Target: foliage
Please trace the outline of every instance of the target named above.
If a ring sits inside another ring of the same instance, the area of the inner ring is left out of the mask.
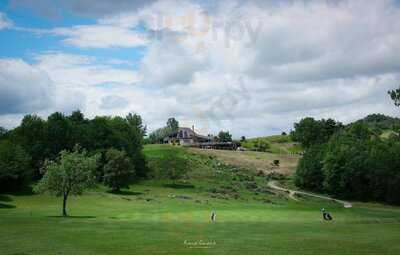
[[[356,123],[360,123],[364,124],[372,131],[377,134],[380,134],[387,130],[392,130],[396,128],[398,126],[400,126],[400,119],[384,115],[385,114],[370,114],[364,118],[355,122]]]
[[[400,198],[394,194],[399,191],[400,180],[399,178],[400,170],[400,141],[396,138],[391,137],[386,139],[382,139],[371,131],[365,123],[357,122],[350,125],[333,135],[327,143],[308,147],[298,166],[295,176],[295,184],[300,187],[312,190],[323,191],[336,196],[351,199],[366,201],[378,201],[396,204],[400,204]]]
[[[43,168],[44,176],[34,188],[34,192],[41,193],[48,192],[58,197],[63,196],[63,206],[62,215],[67,216],[66,207],[67,200],[69,195],[81,195],[85,189],[92,187],[95,183],[95,177],[94,172],[96,168],[99,156],[97,155],[89,157],[84,149],[81,153],[78,146],[77,145],[71,153],[65,150],[61,151],[59,160],[55,161],[46,161]]]
[[[312,146],[312,145],[326,143],[332,135],[342,129],[343,125],[339,122],[337,122],[332,119],[328,119],[316,120],[313,118],[308,117],[303,119],[298,123],[294,123],[294,131],[291,132],[291,136],[293,140],[299,142],[304,148],[308,148]]]
[[[265,139],[258,139],[254,141],[254,147],[256,151],[266,152],[271,146],[270,145]]]
[[[179,128],[179,124],[177,120],[174,118],[169,118],[167,121],[166,127],[170,129],[169,130],[173,133],[174,133],[178,132]]]
[[[167,121],[166,126],[161,128],[157,129],[151,133],[150,134],[148,138],[148,143],[151,144],[159,144],[163,143],[163,139],[166,137],[170,136],[178,132],[179,128],[179,122],[174,118],[169,118]]]
[[[246,137],[245,136],[241,136],[240,142],[245,142],[246,141]]]
[[[14,144],[8,140],[0,141],[0,191],[14,191],[19,189],[26,184],[31,179],[32,171],[30,165],[30,157],[24,150],[21,146]]]
[[[72,150],[77,143],[90,154],[102,153],[102,159],[100,163],[104,163],[105,154],[108,149],[113,148],[126,152],[136,170],[136,175],[141,178],[146,177],[146,168],[145,159],[142,151],[144,142],[143,139],[146,133],[146,127],[144,126],[140,115],[130,113],[125,118],[121,117],[97,116],[93,119],[86,119],[80,110],[72,112],[69,117],[59,112],[53,113],[45,120],[35,115],[26,115],[19,126],[14,129],[7,132],[6,136],[13,144],[21,146],[24,151],[30,156],[30,166],[26,169],[34,169],[33,177],[37,180],[42,177],[40,171],[46,159],[55,160],[62,150]],[[99,165],[97,172],[98,179],[101,179],[103,174],[103,165]]]
[[[295,173],[294,177],[294,181],[296,185],[302,188],[310,190],[319,191],[323,190],[323,186],[324,176],[322,169],[323,165],[323,161],[325,153],[325,145],[313,145],[308,149],[300,160]]]
[[[120,151],[115,149],[109,149],[106,154],[106,162],[107,162],[104,166],[104,184],[109,187],[115,192],[120,190],[122,188],[128,187],[128,185],[133,179],[135,175],[135,171],[134,166],[130,159],[124,151]]]
[[[230,131],[223,131],[221,130],[218,134],[218,140],[221,142],[232,142],[232,135],[228,132]]]
[[[396,89],[388,91],[388,93],[396,106],[400,106],[400,88],[399,88],[397,89]]]

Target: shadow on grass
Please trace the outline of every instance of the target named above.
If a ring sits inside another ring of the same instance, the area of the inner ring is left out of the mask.
[[[126,191],[128,190],[122,190],[120,191],[107,191],[107,193],[109,193],[119,195],[128,195],[128,196],[130,195],[135,196],[144,194],[142,192],[128,191],[130,190]]]
[[[17,207],[14,205],[0,203],[0,209],[12,209]]]
[[[92,219],[97,217],[93,216],[66,216],[59,215],[55,216],[47,216],[45,217],[52,218],[63,218],[68,219],[66,218],[75,219]]]
[[[164,184],[163,186],[165,187],[177,189],[192,189],[196,187],[192,184],[175,183],[174,183],[172,184]]]
[[[0,194],[0,205],[0,209],[9,209],[16,208],[16,206],[10,204],[2,203],[1,202],[11,202],[12,200],[12,198],[6,195]]]

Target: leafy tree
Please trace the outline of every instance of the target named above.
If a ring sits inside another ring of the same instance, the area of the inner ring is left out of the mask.
[[[218,140],[222,142],[232,142],[232,135],[228,132],[230,131],[226,131],[226,132],[221,130],[218,135]]]
[[[26,153],[22,147],[13,143],[8,140],[4,140],[0,142],[0,190],[7,191],[14,191],[20,188],[30,180],[32,173],[30,165],[30,156]]]
[[[106,159],[107,163],[104,166],[104,184],[112,189],[113,192],[117,192],[122,188],[127,187],[134,177],[135,173],[134,165],[124,151],[120,151],[115,149],[109,149],[106,154]]]
[[[294,177],[294,181],[296,185],[302,188],[310,190],[318,191],[322,191],[323,189],[324,176],[323,169],[323,162],[325,154],[326,147],[323,143],[323,145],[314,145],[308,149],[300,160],[295,173]]]
[[[396,106],[400,106],[400,87],[397,89],[396,89],[388,91],[388,93]]]
[[[239,141],[244,142],[246,141],[246,137],[245,136],[241,136],[241,140]]]
[[[256,150],[256,151],[265,152],[271,147],[269,143],[264,139],[258,139],[254,142],[254,146]]]
[[[37,179],[41,177],[40,170],[44,161],[46,157],[49,157],[48,142],[45,135],[46,126],[46,122],[38,116],[34,115],[25,115],[20,125],[11,132],[11,138],[14,143],[21,145],[26,152],[30,155],[31,159],[31,166],[34,170],[34,177]]]
[[[301,143],[301,144],[305,149],[315,144],[321,144],[327,142],[331,136],[343,128],[343,126],[340,122],[336,122],[332,119],[324,120],[325,119],[320,120],[316,120],[313,118],[308,117],[303,119],[298,123],[294,123],[294,130],[291,134],[293,140]]]
[[[166,125],[169,129],[171,133],[175,133],[178,132],[179,128],[179,122],[174,118],[169,118],[167,121],[167,125]]]
[[[5,128],[1,127],[0,128],[0,140],[2,140],[6,138],[7,134],[7,130]]]
[[[73,140],[73,129],[71,123],[68,118],[59,112],[55,112],[48,117],[45,130],[45,134],[47,141],[48,157],[52,159],[56,158],[59,153],[63,150],[71,150],[75,144]]]
[[[58,197],[63,197],[62,215],[67,217],[66,205],[67,207],[67,200],[70,195],[81,195],[85,189],[92,187],[95,183],[95,178],[94,173],[99,157],[96,155],[89,157],[85,150],[79,152],[79,148],[76,146],[72,152],[64,150],[60,152],[60,158],[56,161],[46,161],[43,168],[44,176],[34,188],[34,191],[40,193],[48,192]]]

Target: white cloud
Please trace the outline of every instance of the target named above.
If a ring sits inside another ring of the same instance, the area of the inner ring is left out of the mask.
[[[46,74],[45,72],[20,60],[14,59],[0,59],[0,115],[9,114],[24,113],[30,111],[34,112],[42,110],[52,105],[52,94],[54,88],[52,82]]]
[[[103,18],[95,25],[56,29],[52,32],[65,37],[65,42],[74,46],[91,48],[130,47],[146,44],[146,49],[137,69],[116,68],[114,64],[122,63],[114,60],[102,62],[95,58],[57,53],[48,53],[37,56],[34,67],[44,72],[55,85],[58,97],[68,98],[63,106],[74,105],[82,98],[85,112],[89,117],[98,114],[113,114],[124,115],[133,110],[141,114],[151,130],[163,125],[168,117],[175,116],[184,125],[195,125],[202,133],[215,132],[221,129],[230,129],[236,137],[263,135],[288,131],[294,122],[305,116],[320,118],[333,117],[341,121],[348,122],[375,112],[400,115],[385,92],[389,89],[397,86],[400,79],[400,9],[393,0],[313,1],[217,1],[211,9],[194,1],[179,2],[171,0],[160,0],[145,7]],[[147,33],[146,39],[140,37]]]
[[[12,27],[13,25],[12,21],[8,19],[5,13],[0,12],[0,30],[3,29]]]
[[[133,30],[126,28],[116,26],[100,25],[81,25],[68,28],[57,28],[53,29],[52,33],[60,36],[67,37],[63,41],[67,44],[78,47],[89,48],[94,48],[127,47],[133,47],[142,46],[146,44],[146,40],[143,35]]]

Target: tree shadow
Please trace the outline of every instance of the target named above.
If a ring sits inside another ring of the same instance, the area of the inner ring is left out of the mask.
[[[25,186],[21,188],[21,189],[13,191],[9,191],[3,192],[4,194],[18,196],[28,196],[36,194],[33,191],[32,187],[30,186]]]
[[[12,200],[12,198],[6,195],[0,194],[0,209],[9,209],[16,208],[16,206],[14,205],[3,203],[1,202],[11,202]]]
[[[126,190],[121,190],[119,191],[107,191],[107,193],[109,193],[119,195],[125,195],[130,196],[128,195],[136,196],[144,194],[142,192],[138,192]]]
[[[0,209],[12,209],[17,207],[14,205],[0,203]]]
[[[96,218],[96,216],[67,216],[58,215],[54,216],[47,216],[45,217],[52,218],[64,218],[79,219],[89,219]]]
[[[177,189],[192,189],[196,187],[192,184],[175,183],[171,183],[173,184],[164,184],[163,186],[165,187]]]

